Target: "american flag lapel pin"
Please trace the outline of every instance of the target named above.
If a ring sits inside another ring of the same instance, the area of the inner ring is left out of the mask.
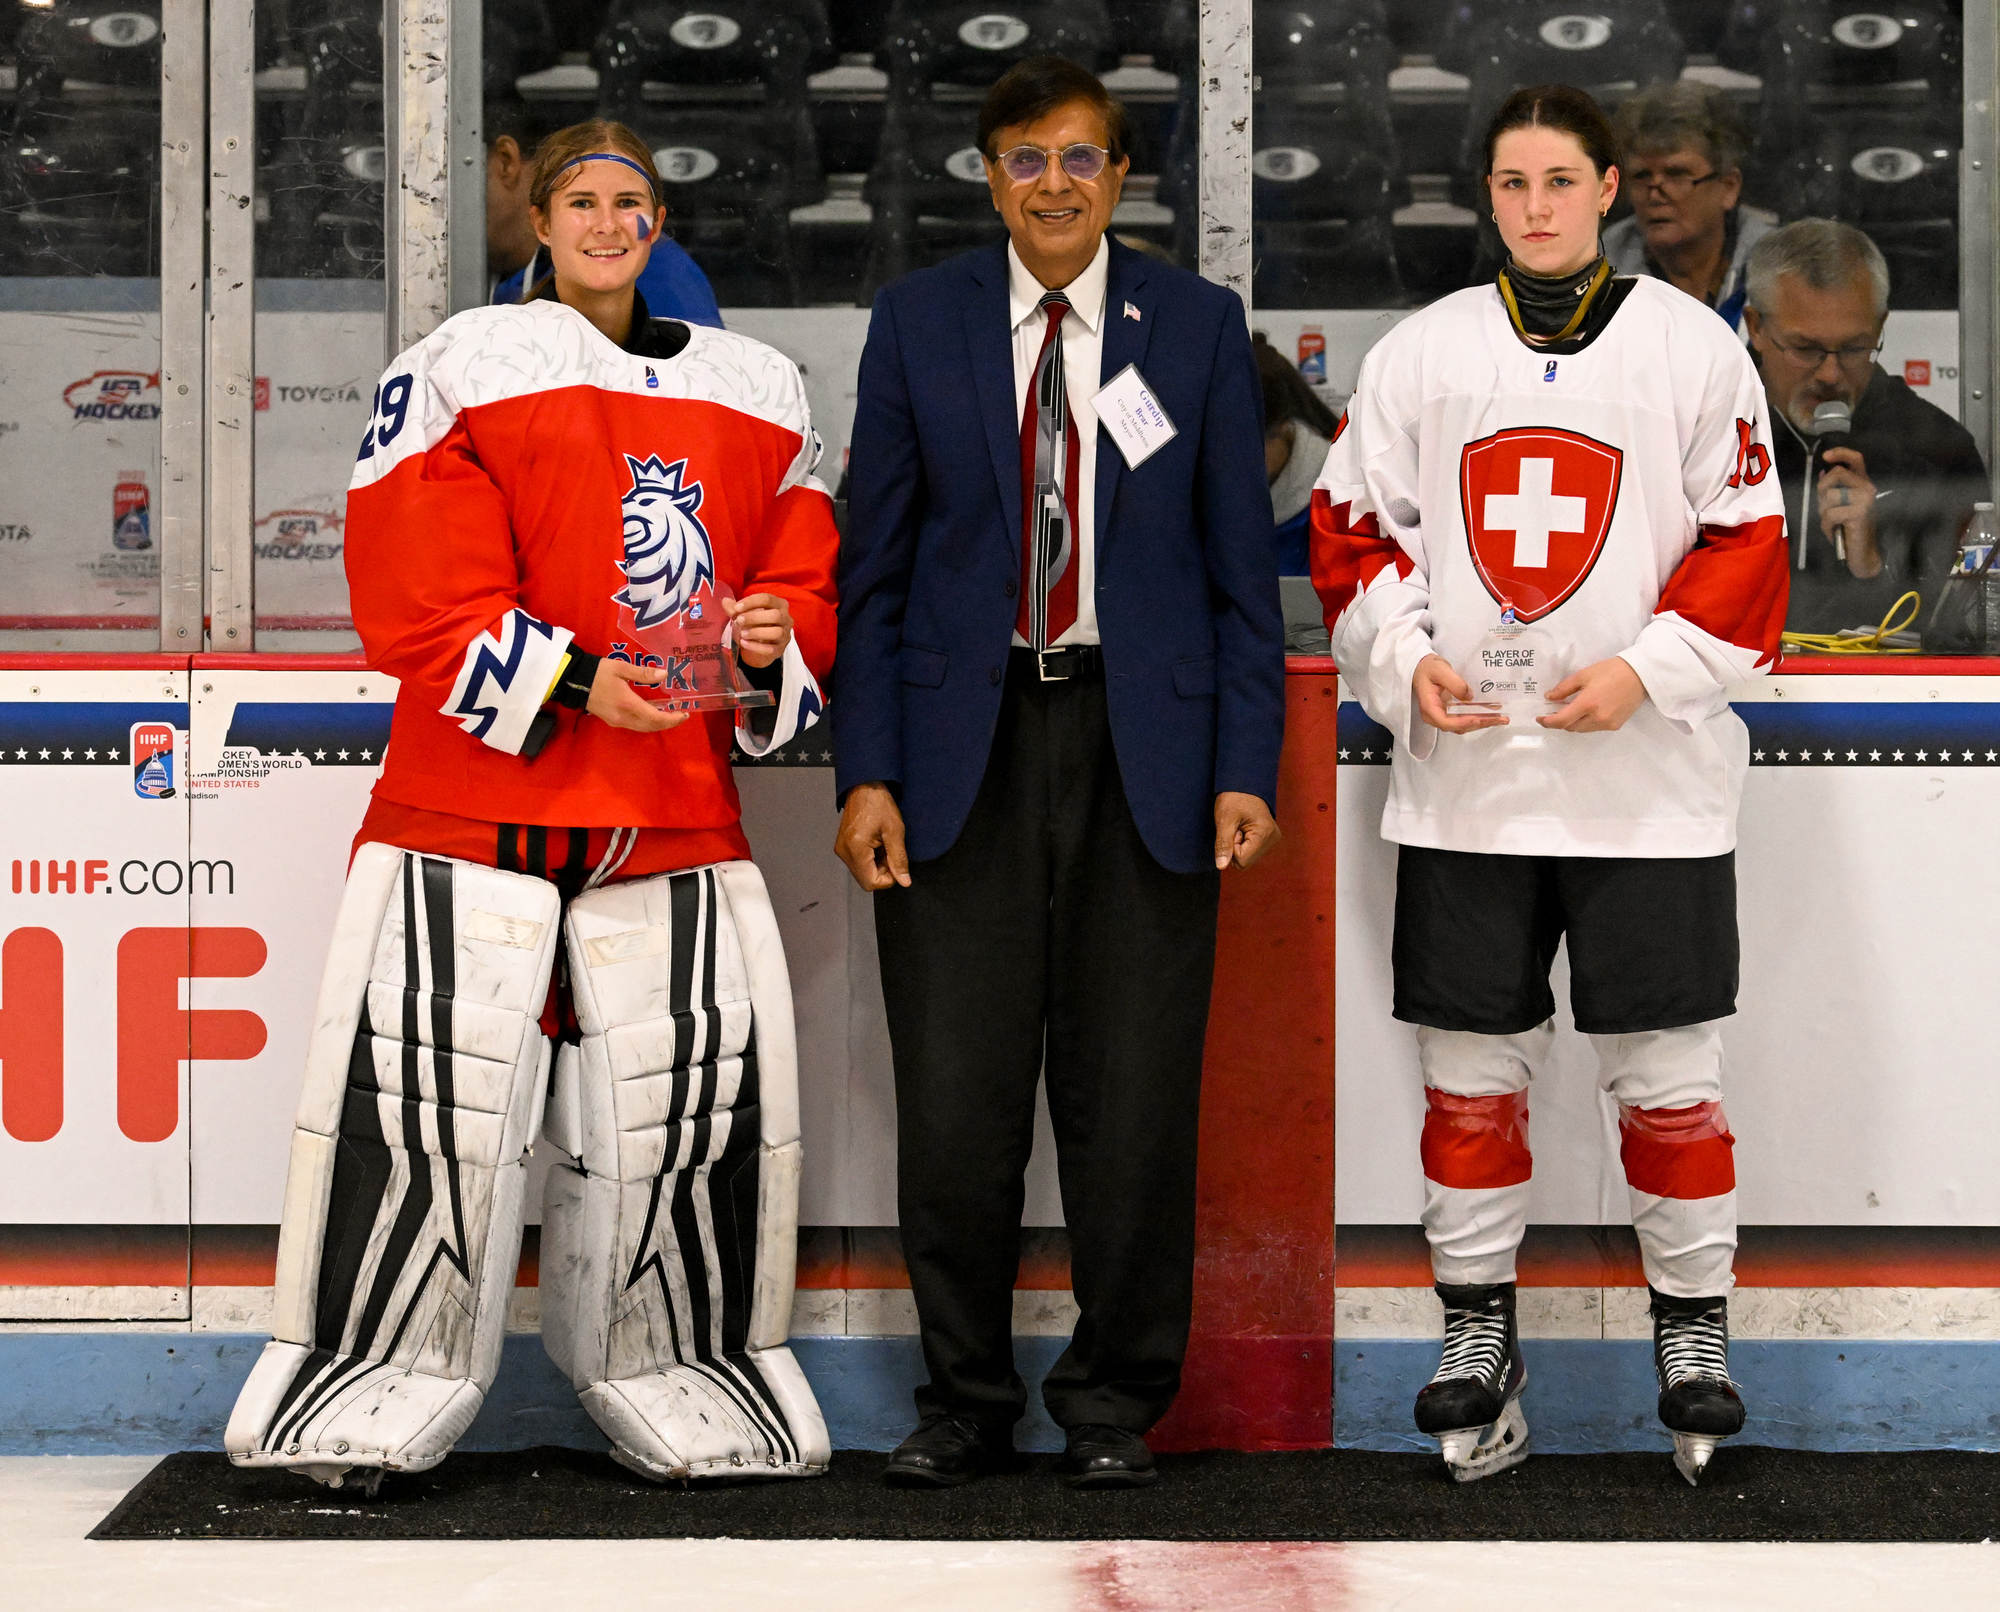
[[[1127,299],[1123,306],[1123,317],[1136,321],[1140,321],[1142,317],[1139,309]]]

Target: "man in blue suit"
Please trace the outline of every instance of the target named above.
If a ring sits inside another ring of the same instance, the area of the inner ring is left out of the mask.
[[[1006,1454],[1026,1394],[1011,1357],[1011,1303],[1037,1080],[1045,1069],[1080,1318],[1068,1348],[1043,1382],[1044,1404],[1068,1436],[1060,1474],[1077,1487],[1135,1487],[1157,1476],[1144,1436],[1177,1392],[1191,1303],[1197,1108],[1221,869],[1253,863],[1278,837],[1272,814],[1282,727],[1282,623],[1263,457],[1260,389],[1241,301],[1231,293],[1104,238],[1128,164],[1125,112],[1090,73],[1057,57],[1023,61],[993,86],[979,116],[979,146],[1010,241],[905,277],[879,294],[860,368],[831,718],[843,812],[836,850],[874,899],[878,948],[897,1079],[900,1223],[930,1381],[916,1393],[920,1424],[889,1460],[889,1482],[941,1486],[972,1478]]]

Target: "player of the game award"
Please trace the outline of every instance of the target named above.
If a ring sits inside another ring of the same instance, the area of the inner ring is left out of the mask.
[[[633,664],[659,669],[658,684],[635,684],[635,692],[673,711],[697,711],[737,709],[775,705],[774,693],[749,685],[736,656],[732,621],[724,606],[731,596],[712,585],[698,593],[680,612],[655,625],[643,626],[626,611]]]
[[[1468,699],[1445,698],[1445,707],[1449,715],[1503,715],[1511,725],[1532,725],[1536,718],[1558,709],[1546,696],[1564,674],[1558,663],[1556,640],[1546,630],[1520,622],[1512,606],[1504,606],[1498,623],[1480,639],[1469,663],[1458,668],[1471,691]]]

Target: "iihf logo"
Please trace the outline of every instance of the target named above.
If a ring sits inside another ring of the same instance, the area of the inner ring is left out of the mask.
[[[173,766],[175,749],[175,730],[167,724],[144,722],[132,725],[129,734],[130,756],[134,771],[134,793],[144,799],[168,799],[175,795]]]
[[[653,627],[687,611],[701,587],[715,579],[711,541],[697,514],[703,499],[702,483],[685,481],[686,458],[667,466],[657,454],[640,459],[628,454],[623,455],[633,483],[622,499],[624,558],[618,562],[627,582],[613,600],[634,610],[636,627]]]
[[[1518,620],[1516,609],[1510,604],[1502,608],[1500,619],[1502,626],[1515,626]]]

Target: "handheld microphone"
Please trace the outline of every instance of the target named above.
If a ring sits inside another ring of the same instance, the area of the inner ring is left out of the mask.
[[[1808,429],[1822,458],[1828,449],[1851,447],[1852,411],[1848,403],[1837,399],[1820,403],[1813,412]],[[1845,524],[1835,524],[1834,537],[1837,558],[1845,562]]]

